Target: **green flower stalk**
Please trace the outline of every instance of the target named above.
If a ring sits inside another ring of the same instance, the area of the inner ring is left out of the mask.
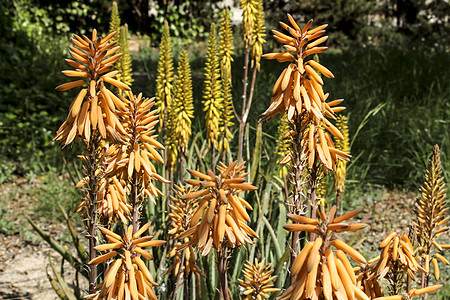
[[[334,189],[336,193],[336,206],[339,207],[339,203],[345,188],[345,184],[346,170],[347,161],[343,160],[336,160],[336,170],[333,174],[334,178]],[[337,119],[336,128],[341,132],[344,139],[342,140],[335,137],[335,148],[344,152],[350,155],[349,140],[349,134],[347,122],[347,117],[340,115]]]
[[[130,86],[133,81],[132,74],[132,61],[129,49],[128,29],[128,25],[126,24],[120,27],[120,31],[118,43],[123,54],[119,59],[115,69],[119,72],[117,75],[117,79]]]
[[[233,137],[233,136],[230,130],[231,127],[234,126],[233,117],[234,116],[233,109],[232,95],[231,90],[230,81],[228,78],[228,73],[223,73],[224,77],[222,78],[223,94],[223,101],[220,112],[219,125],[219,132],[218,145],[219,151],[225,154],[230,152],[229,144]]]
[[[265,30],[264,17],[263,4],[262,0],[255,0],[256,14],[256,21],[252,33],[252,58],[251,67],[256,66],[257,70],[260,71],[260,62],[263,51],[262,45],[266,42],[265,38],[266,34]]]
[[[157,70],[158,76],[157,74],[156,100],[156,104],[160,111],[160,129],[165,128],[165,120],[167,113],[167,107],[170,102],[172,98],[172,91],[173,71],[173,60],[171,46],[171,42],[168,23],[165,20],[164,27],[164,32],[161,40],[159,57]]]
[[[111,38],[111,42],[118,41],[119,41],[120,35],[120,26],[121,22],[118,10],[118,6],[116,1],[114,1],[112,5],[111,17],[109,25],[109,33],[116,32],[116,35]]]
[[[205,78],[204,82],[205,84],[203,95],[204,101],[203,99],[204,110],[206,114],[207,139],[215,149],[218,149],[219,123],[220,112],[222,108],[222,93],[221,91],[222,87],[220,79],[220,73],[219,58],[217,54],[216,33],[215,25],[213,22],[211,25],[206,57]]]
[[[221,69],[222,81],[226,72],[227,76],[231,86],[232,77],[231,76],[231,64],[234,60],[232,56],[234,55],[233,48],[234,50],[233,41],[233,33],[232,33],[230,17],[228,8],[222,11],[219,32],[219,42],[218,46],[219,50],[219,58]]]

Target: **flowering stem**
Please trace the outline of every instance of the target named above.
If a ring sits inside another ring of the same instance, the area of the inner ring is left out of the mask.
[[[227,262],[228,258],[227,253],[227,249],[225,245],[217,254],[218,255],[217,260],[217,264],[219,276],[219,293],[220,299],[226,300],[230,300],[228,287],[227,282]]]
[[[316,219],[316,213],[317,209],[316,196],[317,187],[315,186],[314,185],[311,189],[310,199],[311,211],[311,217],[312,219]],[[315,237],[315,235],[312,231],[310,234],[310,241],[313,241]]]
[[[185,300],[189,300],[190,298],[190,280],[188,272],[186,266],[184,269],[184,284],[183,282],[184,288],[184,298]]]
[[[133,230],[132,232],[133,234],[138,231],[139,227],[139,205],[138,200],[139,196],[138,187],[138,182],[136,174],[133,174],[133,177],[131,189],[131,197],[130,201],[132,206],[132,222]]]
[[[250,90],[249,98],[247,103],[245,112],[242,117],[242,120],[244,124],[247,122],[247,121],[251,106],[254,93],[254,90],[256,79],[257,70],[256,63],[253,69],[252,80]]]
[[[304,146],[302,143],[304,129],[302,124],[303,116],[297,116],[290,125],[294,133],[291,139],[291,164],[290,181],[293,187],[293,189],[289,198],[288,207],[289,212],[295,214],[304,215],[306,214],[304,206],[303,195],[304,180],[303,179],[303,170],[305,166],[305,159],[302,155]],[[299,232],[292,232],[291,259],[291,267],[298,253],[299,247]]]
[[[176,279],[174,291],[172,296],[172,300],[174,300],[176,297],[177,292],[179,288],[181,279],[183,272],[183,270],[182,272],[185,262],[185,251],[184,249],[181,253],[180,263],[177,276]],[[186,279],[184,284],[186,285]],[[184,295],[184,296],[186,300],[186,295]]]
[[[99,161],[98,159],[99,139],[97,135],[95,135],[90,142],[86,143],[86,148],[88,159],[85,166],[85,169],[89,179],[88,186],[88,197],[89,203],[87,221],[86,225],[88,229],[89,249],[89,260],[93,260],[96,256],[96,252],[95,248],[96,242],[96,226],[97,220],[96,199],[98,191],[98,183],[99,179],[96,173],[98,167]],[[96,267],[92,265],[89,268],[89,291],[91,294],[95,292],[96,282]]]
[[[336,210],[339,211],[339,206],[341,198],[341,194],[342,195],[340,191],[336,191]]]
[[[239,122],[239,131],[238,152],[238,161],[241,162],[242,160],[243,145],[244,135],[244,130],[246,121],[242,119],[244,116],[246,110],[247,94],[247,79],[248,75],[249,55],[250,49],[249,45],[245,45],[244,64],[244,70],[243,85],[242,106],[241,118],[236,117]]]

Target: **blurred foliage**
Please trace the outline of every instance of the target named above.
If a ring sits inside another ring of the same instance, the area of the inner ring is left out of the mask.
[[[441,144],[444,168],[450,170],[447,160],[450,155],[448,126],[450,110],[447,100],[450,94],[448,68],[450,57],[447,49],[449,44],[448,4],[441,1],[429,1],[425,4],[417,0],[388,1],[382,3],[357,0],[339,1],[332,5],[322,0],[291,2],[280,0],[265,2],[268,22],[267,28],[279,28],[272,22],[276,18],[285,19],[284,12],[288,9],[296,16],[312,16],[318,23],[325,22],[330,23],[330,45],[338,45],[340,50],[330,51],[322,58],[339,79],[326,83],[333,98],[345,98],[351,135],[358,134],[352,146],[353,160],[349,172],[354,179],[392,185],[416,182],[425,166],[429,152],[436,143]],[[82,33],[81,27],[100,26],[98,30],[107,30],[111,3],[105,0],[85,1],[14,0],[4,2],[0,16],[0,66],[3,71],[0,76],[0,161],[15,162],[0,170],[1,177],[8,178],[10,174],[28,172],[27,168],[45,169],[47,165],[61,165],[60,148],[51,142],[58,125],[65,116],[72,95],[56,94],[54,87],[66,81],[60,73],[65,67],[62,58],[67,58],[68,31]],[[203,117],[201,109],[202,70],[205,63],[206,38],[204,29],[216,16],[217,0],[187,1],[118,1],[120,18],[135,32],[152,33],[151,40],[162,30],[161,22],[167,17],[174,37],[174,56],[178,57],[180,50],[185,47],[189,53],[193,77],[194,114],[200,117],[193,120],[193,132],[201,130]],[[134,55],[133,65],[136,90],[150,96],[155,94],[157,50],[146,46],[140,53]],[[281,71],[280,67],[267,61],[262,61],[261,72],[257,79],[254,104],[249,117],[250,125],[254,126],[269,99],[271,88],[266,82],[274,82]],[[242,70],[236,67],[232,74],[233,98],[238,100],[242,85]],[[264,128],[264,136],[276,136],[276,122],[269,122]],[[237,51],[234,64],[238,66],[243,64],[242,54]],[[265,145],[271,151],[275,149],[275,138]],[[250,130],[250,143],[255,140],[255,132]],[[265,50],[277,45],[269,41]],[[243,43],[236,33],[235,41]],[[233,144],[229,146],[233,152],[237,146]],[[138,16],[148,10],[148,16]],[[191,27],[194,21],[199,27]],[[373,110],[383,103],[381,109]]]
[[[403,46],[413,43],[426,43],[430,46],[448,48],[450,44],[450,25],[448,16],[450,12],[450,2],[439,0],[390,0],[382,1],[348,0],[329,1],[324,0],[291,1],[285,0],[273,0],[265,3],[265,10],[270,24],[275,25],[276,21],[286,19],[285,14],[288,10],[296,19],[302,20],[305,24],[312,17],[317,24],[328,23],[327,31],[331,33],[328,45],[343,47],[363,44],[388,45]]]
[[[45,33],[45,26],[33,19],[34,15],[21,10],[22,6],[26,1],[15,1],[6,3],[5,13],[0,14],[0,35],[2,39],[0,46],[0,67],[3,71],[0,75],[0,140],[0,156],[2,160],[9,159],[26,163],[30,162],[40,164],[47,160],[59,159],[55,153],[60,151],[52,144],[51,140],[68,104],[54,91],[54,87],[63,80],[60,72],[64,67],[61,57],[65,57],[67,44],[65,39],[52,37]]]

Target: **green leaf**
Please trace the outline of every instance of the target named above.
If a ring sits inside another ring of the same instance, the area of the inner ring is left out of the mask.
[[[83,264],[79,261],[72,255],[64,249],[64,247],[57,242],[48,235],[41,230],[29,217],[26,217],[28,221],[33,228],[51,247],[56,251],[66,260],[78,271],[84,276],[85,276],[87,279],[88,275],[86,271],[83,267]]]
[[[61,289],[65,296],[66,297],[62,299],[73,300],[78,300],[70,290],[67,284],[60,274],[57,272],[52,262],[50,254],[49,255],[49,262],[52,269],[53,273],[55,276]]]

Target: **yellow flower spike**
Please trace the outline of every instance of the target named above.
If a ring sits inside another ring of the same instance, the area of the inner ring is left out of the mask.
[[[118,40],[118,44],[123,52],[123,57],[122,55],[118,61],[117,67],[116,65],[114,69],[120,72],[117,75],[117,79],[123,82],[129,86],[131,86],[132,82],[134,81],[132,77],[132,61],[129,49],[128,24],[126,24],[122,26],[121,25],[119,38]],[[121,93],[120,89],[118,93]]]
[[[231,64],[234,60],[232,56],[234,55],[233,36],[231,25],[230,14],[228,9],[223,9],[220,22],[219,33],[219,41],[218,46],[219,60],[221,69],[222,81],[226,72],[230,87],[232,78],[231,73]]]
[[[255,24],[257,21],[257,7],[254,5],[257,4],[255,0],[240,0],[240,8],[243,10],[242,15],[242,22],[243,32],[245,47],[249,47],[250,46],[252,42],[253,30],[255,28]]]
[[[223,97],[223,102],[221,106],[219,121],[218,150],[222,152],[230,152],[229,145],[233,137],[230,129],[234,124],[233,119],[234,115],[233,110],[233,102],[230,83],[227,73],[225,73],[222,79],[223,91],[222,89]]]
[[[256,66],[257,70],[260,71],[260,63],[261,57],[263,53],[262,45],[266,42],[265,37],[266,35],[264,21],[263,0],[254,0],[255,4],[254,5],[256,9],[255,23],[253,28],[252,35],[252,58],[251,67]]]
[[[223,98],[220,77],[220,73],[219,58],[217,53],[216,34],[215,24],[212,22],[210,29],[206,58],[205,75],[203,95],[203,103],[204,107],[203,109],[206,113],[205,119],[206,117],[207,138],[214,148],[218,149],[219,121],[220,110],[223,108]]]
[[[116,32],[116,34],[111,38],[111,42],[118,41],[120,37],[120,26],[121,22],[118,10],[118,6],[116,1],[113,1],[112,5],[110,22],[109,25],[109,32],[111,33]]]
[[[167,112],[167,106],[170,102],[173,96],[172,94],[173,85],[172,87],[173,75],[173,60],[171,46],[171,42],[168,21],[167,23],[167,19],[164,23],[164,30],[160,45],[160,51],[159,55],[157,73],[158,73],[156,83],[157,83],[156,94],[156,102],[159,109],[160,122],[159,127],[161,130],[164,126],[165,119]]]
[[[180,59],[177,74],[177,80],[174,89],[174,97],[170,107],[170,113],[173,114],[173,127],[170,131],[170,135],[174,134],[177,145],[181,152],[185,153],[191,136],[191,120],[193,117],[194,108],[193,103],[192,80],[191,70],[187,52],[183,49],[180,55]]]
[[[211,184],[204,184],[206,187],[197,191],[192,191],[182,197],[183,200],[199,198],[199,205],[194,214],[190,223],[191,228],[187,230],[177,238],[181,239],[192,235],[192,237],[182,245],[178,247],[179,251],[191,247],[198,246],[202,256],[207,255],[213,246],[219,252],[225,243],[229,249],[248,243],[252,243],[252,238],[257,237],[256,233],[245,223],[251,220],[245,208],[252,208],[245,200],[238,196],[238,192],[255,190],[257,188],[248,183],[230,183],[229,180],[240,179],[244,175],[245,168],[243,164],[238,165],[235,161],[228,166],[221,163],[217,168],[220,173],[208,175],[192,170],[188,170],[191,174],[204,180]],[[225,194],[226,200],[223,199]]]

